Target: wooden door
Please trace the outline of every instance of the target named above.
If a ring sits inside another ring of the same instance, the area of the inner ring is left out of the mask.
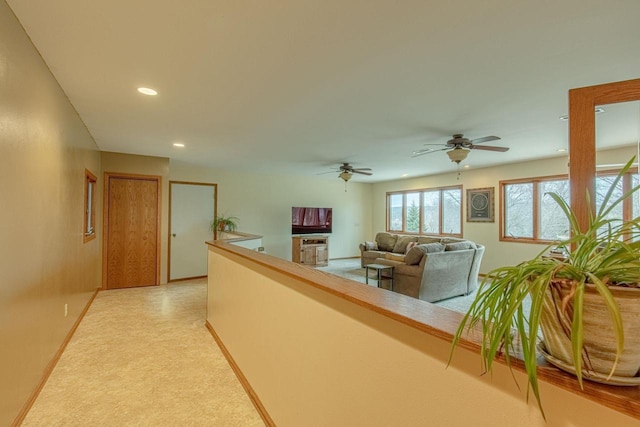
[[[316,263],[319,265],[324,265],[328,264],[328,251],[326,246],[318,246],[316,249]]]
[[[159,247],[160,177],[107,174],[105,176],[105,255],[105,287],[110,289],[158,285],[159,271]]]
[[[309,265],[315,265],[316,263],[316,246],[308,245],[303,247],[302,252],[302,259],[301,263]]]

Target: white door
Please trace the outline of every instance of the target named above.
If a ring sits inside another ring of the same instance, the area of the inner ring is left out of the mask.
[[[207,248],[204,242],[213,238],[209,227],[215,213],[216,184],[187,183],[179,182],[170,182],[170,210],[169,263],[169,281],[206,276],[207,272]]]

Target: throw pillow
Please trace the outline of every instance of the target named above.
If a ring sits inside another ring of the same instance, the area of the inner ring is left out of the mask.
[[[401,255],[390,253],[386,253],[385,256],[386,259],[395,261],[404,262],[405,262],[405,255]]]
[[[405,263],[409,265],[415,265],[419,264],[424,256],[429,253],[435,253],[444,251],[444,245],[437,243],[431,243],[427,244],[417,245],[410,250],[405,257]]]
[[[377,251],[378,249],[378,244],[375,242],[365,241],[364,246],[365,244],[365,250],[368,251],[372,251],[370,250]]]
[[[454,251],[461,250],[472,249],[472,243],[473,242],[465,241],[461,241],[459,242],[451,243],[447,243],[445,246],[445,251]],[[474,244],[473,244],[474,247],[476,245]]]
[[[379,232],[376,236],[375,240],[378,245],[379,250],[384,251],[392,252],[398,236],[396,235],[384,232]]]
[[[417,245],[417,242],[409,242],[407,245],[405,252],[405,255],[414,247]]]
[[[413,236],[398,236],[397,240],[392,251],[392,252],[397,253],[403,254],[406,253],[406,248],[409,243],[417,241],[417,237]]]

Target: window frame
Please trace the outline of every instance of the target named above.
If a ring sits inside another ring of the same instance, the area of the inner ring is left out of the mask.
[[[97,177],[87,169],[85,169],[84,189],[83,222],[83,229],[82,233],[83,237],[83,242],[86,243],[96,238],[96,199]]]
[[[539,176],[535,177],[505,180],[499,181],[499,241],[524,243],[543,244],[547,245],[554,244],[555,240],[542,239],[537,237],[540,233],[539,202],[540,202],[539,185],[541,182],[562,180],[569,182],[569,174],[561,174],[559,175]],[[523,237],[513,237],[506,235],[505,231],[506,222],[505,187],[512,184],[533,184],[533,190],[532,194],[533,200],[532,208],[533,220],[533,238]],[[632,175],[637,174],[637,168],[631,168],[622,179],[623,193],[629,191],[632,187]],[[626,199],[623,205],[623,212],[624,220],[630,220],[632,217],[632,199]],[[619,170],[609,170],[597,171],[596,177],[607,176],[613,176],[619,174]]]
[[[446,236],[458,237],[462,238],[463,234],[463,185],[453,185],[451,186],[445,186],[405,190],[399,191],[391,191],[386,193],[386,232],[411,235]],[[443,208],[443,191],[458,190],[460,193],[460,233],[449,233],[443,232],[444,217]],[[433,192],[438,190],[439,194],[438,215],[439,216],[438,233],[430,233],[424,232],[424,214],[423,210],[424,206],[423,194],[426,192]],[[419,232],[407,231],[406,217],[407,209],[407,194],[412,194],[419,193],[418,213],[419,217]],[[391,229],[391,207],[390,203],[391,197],[397,195],[402,195],[402,230]]]

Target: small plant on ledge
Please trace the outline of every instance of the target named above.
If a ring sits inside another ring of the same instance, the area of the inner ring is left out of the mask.
[[[595,214],[591,214],[586,230],[580,230],[575,214],[565,200],[555,193],[548,193],[561,208],[569,221],[571,229],[571,237],[547,247],[534,258],[514,266],[501,267],[490,271],[483,281],[476,297],[462,321],[453,339],[450,361],[454,350],[465,330],[480,325],[482,336],[480,356],[487,371],[491,371],[494,360],[500,356],[511,369],[512,358],[517,356],[523,360],[528,380],[528,385],[542,410],[537,377],[537,357],[539,351],[549,363],[576,376],[581,388],[583,378],[611,385],[640,385],[640,217],[627,221],[612,218],[616,208],[630,202],[640,186],[636,186],[615,200],[613,194],[632,164],[633,158],[622,169],[605,195],[601,206]],[[548,256],[549,250],[555,247],[566,248],[562,256]],[[529,298],[532,306],[528,312],[523,306]],[[540,330],[544,340],[538,341]]]
[[[237,226],[238,218],[234,216],[217,215],[210,223],[210,230],[215,233],[218,232],[233,232],[237,230]]]

